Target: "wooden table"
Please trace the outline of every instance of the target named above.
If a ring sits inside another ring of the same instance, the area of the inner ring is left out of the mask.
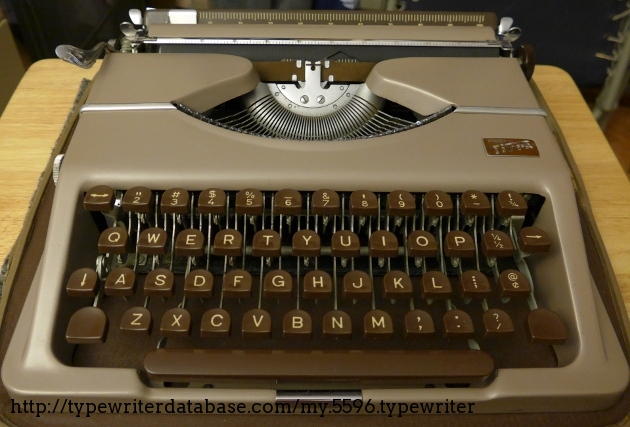
[[[3,259],[7,255],[20,232],[33,193],[37,187],[39,176],[46,166],[52,149],[72,106],[82,78],[92,78],[98,69],[99,63],[89,70],[83,70],[55,59],[48,59],[36,63],[27,71],[0,120],[0,254]],[[534,75],[534,79],[559,124],[581,173],[596,220],[624,298],[626,309],[630,308],[630,190],[630,184],[609,145],[572,80],[567,73],[555,67],[538,66]]]

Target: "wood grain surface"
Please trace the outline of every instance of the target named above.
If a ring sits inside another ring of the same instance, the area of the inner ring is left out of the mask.
[[[20,231],[33,194],[36,188],[41,174],[50,159],[50,154],[70,112],[82,79],[86,78],[91,79],[99,68],[100,63],[87,71],[55,59],[48,59],[37,62],[30,67],[18,86],[0,119],[0,218],[0,259],[4,259],[11,249]]]
[[[92,78],[100,66],[100,61],[92,69],[84,70],[55,59],[48,59],[33,64],[25,75],[0,119],[0,248],[0,257],[4,258],[8,254],[20,231],[33,194],[37,186],[40,175],[50,160],[50,153],[60,133],[72,106],[82,78]],[[627,308],[630,307],[630,225],[630,183],[601,130],[593,119],[587,106],[569,75],[561,69],[548,66],[537,66],[534,80],[559,124],[581,173],[601,235],[607,250]]]
[[[608,254],[626,306],[626,312],[630,306],[630,245],[627,241],[630,237],[630,182],[601,130],[593,118],[585,102],[574,83],[566,72],[558,68],[547,66],[536,67],[534,79],[538,87],[560,127],[583,179],[597,225]]]

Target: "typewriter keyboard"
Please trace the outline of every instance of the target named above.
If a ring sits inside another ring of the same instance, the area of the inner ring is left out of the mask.
[[[535,287],[550,286],[554,283],[533,283],[528,266],[545,256],[554,244],[544,230],[534,226],[536,217],[545,201],[542,196],[506,190],[496,194],[470,190],[459,193],[357,190],[352,192],[243,189],[239,191],[170,189],[157,191],[140,186],[121,191],[101,184],[84,193],[82,215],[91,215],[98,229],[98,241],[84,241],[85,251],[96,253],[93,263],[67,273],[65,299],[70,299],[77,308],[64,319],[66,342],[77,345],[73,357],[74,366],[131,367],[145,373],[152,385],[225,387],[252,386],[281,388],[304,382],[328,389],[377,383],[383,386],[450,384],[482,386],[497,368],[551,367],[557,364],[552,345],[562,345],[568,337],[562,318],[536,300]]]

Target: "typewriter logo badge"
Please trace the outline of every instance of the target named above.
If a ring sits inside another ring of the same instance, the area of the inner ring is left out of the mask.
[[[529,139],[501,138],[484,138],[483,140],[486,152],[489,156],[522,156],[539,157],[540,155],[536,144],[533,140]]]

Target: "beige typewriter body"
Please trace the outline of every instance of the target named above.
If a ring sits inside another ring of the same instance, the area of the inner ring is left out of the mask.
[[[77,243],[80,239],[98,240],[98,231],[82,207],[84,192],[100,183],[121,190],[141,185],[158,191],[177,186],[195,192],[212,186],[231,192],[251,187],[270,192],[288,187],[306,193],[327,187],[344,193],[362,189],[385,193],[400,189],[418,194],[437,189],[452,194],[475,188],[490,194],[509,189],[546,198],[533,225],[546,231],[552,244],[550,253],[527,258],[537,307],[551,308],[564,320],[569,338],[565,344],[554,346],[558,367],[496,369],[481,386],[462,388],[369,385],[348,387],[361,398],[397,402],[475,402],[475,412],[589,411],[610,407],[628,385],[628,367],[588,269],[570,171],[515,57],[405,57],[382,60],[372,68],[364,84],[373,94],[425,116],[452,106],[451,113],[427,124],[373,138],[321,141],[264,138],[209,124],[175,108],[179,102],[201,113],[254,90],[261,81],[252,61],[236,55],[211,53],[107,54],[79,118],[59,176],[44,254],[2,368],[2,379],[12,397],[51,400],[61,396],[77,401],[155,401],[182,400],[226,402],[273,402],[281,397],[279,386],[229,386],[210,388],[165,388],[132,368],[72,367],[74,346],[62,340],[69,314],[62,322],[56,313],[64,307],[66,281],[73,270],[92,265],[98,255],[96,245],[86,248]],[[490,27],[446,27],[378,28],[370,36],[376,39],[487,40],[496,38]],[[539,156],[489,155],[483,141],[489,138],[534,140]],[[291,37],[354,39],[360,36],[356,28],[336,29],[316,27],[292,29]],[[153,27],[163,37],[197,37],[198,25],[166,25]],[[252,25],[256,38],[282,38],[282,30]],[[239,30],[226,24],[221,37],[233,37]],[[288,389],[306,391],[307,384]],[[345,389],[332,382],[327,389]],[[327,390],[325,381],[315,389]],[[110,318],[110,331],[118,325]],[[399,363],[393,353],[391,363]]]

